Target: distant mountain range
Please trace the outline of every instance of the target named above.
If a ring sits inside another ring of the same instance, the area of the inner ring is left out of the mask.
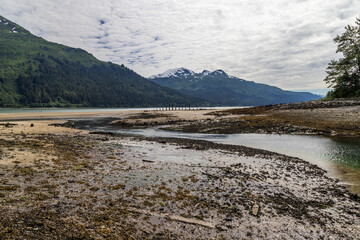
[[[182,94],[176,91],[156,84],[122,65],[100,61],[85,51],[50,42],[35,36],[22,27],[0,16],[0,107],[68,107],[72,106],[83,107],[132,107],[165,106],[172,104],[179,106],[196,105],[207,105],[206,101]]]
[[[227,74],[222,70],[217,70],[212,72],[205,70],[200,73],[196,73],[186,68],[170,69],[162,74],[151,76],[149,79],[159,85],[173,89],[187,95],[207,100],[211,103],[226,106],[240,106],[251,105],[251,106],[272,104],[296,102],[315,100],[319,99],[323,96],[313,94],[308,92],[298,92],[286,91],[276,87],[244,80]]]

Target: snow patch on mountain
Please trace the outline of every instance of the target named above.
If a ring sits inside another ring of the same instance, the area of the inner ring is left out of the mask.
[[[227,76],[229,75],[222,70],[220,68],[219,70],[215,70],[215,71],[210,74],[212,75],[223,75]]]
[[[192,76],[196,82],[198,78],[199,79],[203,79],[202,78],[207,76],[216,77],[225,77],[234,79],[238,79],[240,81],[246,81],[244,80],[227,74],[227,73],[220,69],[211,72],[207,70],[203,70],[203,71],[199,73],[195,73],[194,71],[184,68],[179,68],[175,69],[171,69],[161,74],[151,76],[149,79],[161,78],[180,77],[188,78],[188,77]],[[193,80],[188,80],[191,81]]]
[[[187,76],[196,74],[192,71],[188,69],[181,67],[183,68],[172,69],[168,70],[165,72],[161,74],[151,76],[150,79],[159,78],[179,77]]]
[[[206,70],[202,70],[204,71],[201,73],[203,76],[206,76],[210,74],[210,71]]]

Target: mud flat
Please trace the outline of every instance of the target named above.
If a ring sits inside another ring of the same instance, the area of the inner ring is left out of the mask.
[[[98,119],[99,124],[110,125],[119,128],[144,128],[156,126],[166,126],[165,129],[186,132],[213,133],[218,134],[253,133],[298,134],[307,134],[327,136],[350,137],[360,137],[360,100],[354,99],[342,100],[318,101],[288,104],[284,104],[272,105],[248,108],[243,108],[223,110],[193,110],[171,111],[139,111],[117,112],[92,113],[80,114],[72,113],[67,117],[79,118],[90,117],[88,120],[90,125],[94,123],[94,119]],[[18,118],[28,118],[32,115],[27,114],[23,115],[19,114]],[[56,116],[52,113],[46,116],[56,118]],[[7,117],[0,114],[0,120]]]
[[[258,149],[220,144],[197,140],[165,138],[150,138],[94,133],[50,125],[61,122],[40,121],[0,123],[0,239],[257,239],[317,239],[321,238],[346,239],[357,239],[360,235],[360,204],[358,196],[350,193],[334,179],[328,178],[323,170],[300,159]],[[213,114],[209,119],[204,121],[216,121]],[[133,116],[132,121],[140,120]],[[195,122],[203,120],[188,119]],[[115,119],[108,119],[112,124]]]
[[[309,134],[327,136],[354,137],[360,137],[360,100],[354,99],[350,100],[319,101],[289,104],[284,104],[238,109],[232,109],[221,111],[214,111],[206,115],[215,117],[176,126],[171,127],[167,129],[188,132],[217,133],[233,134],[236,133],[265,133],[288,134]]]

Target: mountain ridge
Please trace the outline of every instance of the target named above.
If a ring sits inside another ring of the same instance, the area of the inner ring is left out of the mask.
[[[210,74],[216,75],[220,74],[221,75],[225,75],[229,77],[236,78],[233,76],[228,75],[224,70],[219,69],[212,72],[207,70],[204,70],[200,73],[196,73],[193,71],[183,67],[181,67],[179,68],[170,69],[161,74],[153,75],[148,78],[151,79],[159,78],[172,77],[176,77],[195,76],[206,76]]]
[[[183,68],[173,69],[169,70],[161,74],[151,76],[149,79],[160,85],[168,87],[188,95],[202,98],[209,101],[214,104],[215,103],[222,105],[233,106],[240,105],[263,105],[284,103],[299,102],[303,101],[316,100],[321,98],[321,96],[306,92],[294,92],[281,89],[277,87],[245,80],[234,76],[229,75],[224,71],[220,69],[211,72],[207,70],[197,73],[191,70],[181,67]]]

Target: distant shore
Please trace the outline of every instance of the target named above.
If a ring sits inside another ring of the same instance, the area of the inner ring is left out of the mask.
[[[193,113],[171,111],[167,112],[163,112],[135,113],[114,121],[113,124],[119,127],[128,128],[139,128],[152,126],[167,125],[166,129],[171,130],[187,132],[214,133],[232,134],[237,133],[263,133],[286,134],[307,134],[327,136],[354,137],[360,137],[360,100],[338,100],[336,101],[316,101],[299,103],[274,105],[246,108],[219,110],[212,111],[208,110],[202,111],[195,118]]]
[[[13,113],[1,113],[0,111],[0,121],[13,120],[25,120],[32,119],[36,120],[47,119],[58,119],[79,118],[94,117],[109,116],[117,114],[122,113],[126,114],[128,112],[124,111],[106,111],[100,112],[102,111],[84,112],[76,112],[70,111],[68,112],[35,112]]]
[[[114,123],[117,127],[132,128],[167,125],[168,129],[172,130],[188,132],[219,133],[231,134],[236,133],[265,133],[288,134],[309,134],[331,136],[360,137],[360,100],[350,99],[351,100],[317,101],[299,103],[274,105],[245,108],[212,109],[192,110],[172,110],[168,111],[148,110],[117,110],[74,112],[35,112],[13,113],[0,113],[0,121],[23,120],[60,120],[75,119],[98,118],[113,118]]]

